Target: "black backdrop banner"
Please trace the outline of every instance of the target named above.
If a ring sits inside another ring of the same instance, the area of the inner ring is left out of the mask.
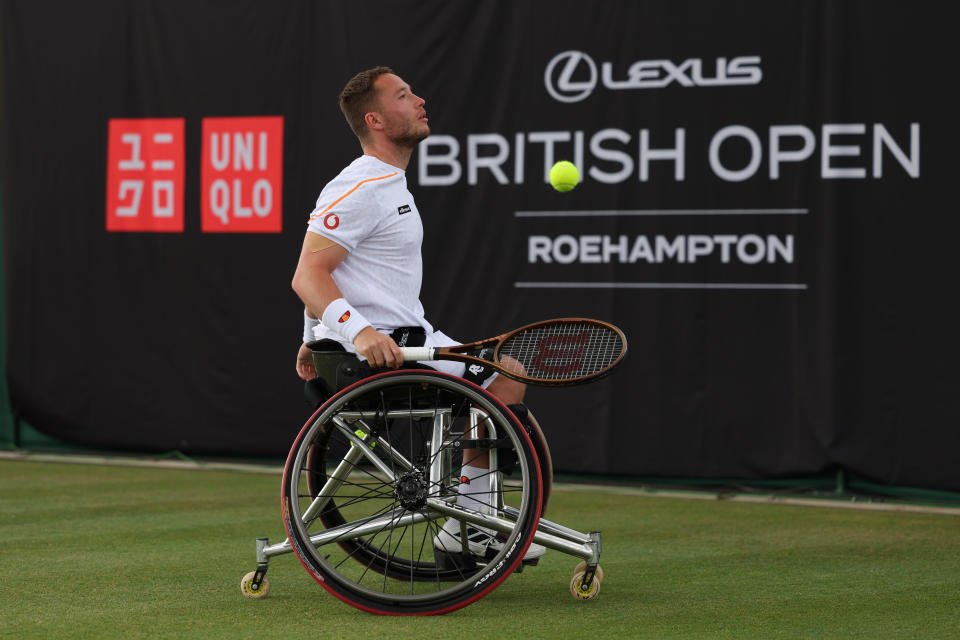
[[[281,455],[308,414],[293,364],[301,333],[301,308],[289,285],[309,214],[322,186],[361,152],[335,105],[339,89],[357,70],[389,64],[424,98],[434,134],[419,147],[407,174],[425,225],[423,302],[434,325],[466,342],[549,317],[586,316],[612,321],[628,334],[631,351],[622,369],[602,382],[566,391],[530,389],[528,403],[546,427],[557,469],[582,472],[693,477],[778,478],[846,469],[881,483],[960,490],[958,385],[954,255],[958,99],[952,78],[959,64],[956,24],[938,5],[873,2],[445,2],[288,2],[3,0],[2,5],[2,165],[8,380],[13,405],[35,428],[70,442],[126,450]],[[560,158],[575,162],[584,180],[568,194],[547,185],[547,169]]]

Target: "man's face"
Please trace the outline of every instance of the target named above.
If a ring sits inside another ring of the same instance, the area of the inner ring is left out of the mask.
[[[425,101],[414,94],[408,85],[400,78],[393,74],[385,74],[378,77],[374,83],[378,96],[379,110],[384,126],[384,133],[396,144],[407,146],[414,146],[429,135],[430,131],[424,107]]]

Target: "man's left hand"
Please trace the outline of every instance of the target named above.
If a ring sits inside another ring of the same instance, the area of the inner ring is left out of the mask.
[[[311,380],[316,377],[316,372],[311,351],[307,346],[305,342],[300,348],[297,355],[296,370],[299,377],[305,380]]]

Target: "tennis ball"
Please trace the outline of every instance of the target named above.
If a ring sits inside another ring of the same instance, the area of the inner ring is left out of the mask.
[[[549,176],[550,182],[554,189],[561,192],[566,192],[571,190],[576,187],[579,181],[579,172],[577,168],[573,163],[564,160],[554,164],[550,171]]]

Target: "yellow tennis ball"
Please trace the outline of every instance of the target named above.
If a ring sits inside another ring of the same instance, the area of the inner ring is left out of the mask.
[[[579,172],[576,166],[572,163],[568,161],[559,161],[553,165],[549,174],[550,182],[554,189],[561,192],[566,192],[571,190],[576,187],[579,181]]]

